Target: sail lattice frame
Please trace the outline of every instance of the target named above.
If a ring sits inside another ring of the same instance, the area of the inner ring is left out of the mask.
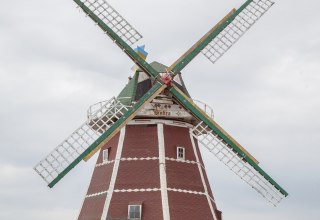
[[[215,37],[201,52],[214,64],[224,53],[230,49],[232,45],[236,43],[247,30],[249,30],[256,21],[265,14],[274,3],[273,1],[269,0],[252,0],[228,25],[228,26]]]
[[[81,2],[87,7],[100,19],[107,25],[123,40],[128,44],[131,45],[135,43],[141,39],[142,35],[134,28],[129,24],[127,20],[122,17],[111,5],[104,0],[76,0]]]
[[[198,125],[193,128],[192,134],[198,141],[202,145],[206,148],[212,153],[232,171],[242,179],[254,189],[271,203],[275,206],[285,197],[281,192],[257,171],[247,162],[246,162],[245,158],[238,154],[230,147],[216,134],[206,125],[202,121]]]
[[[77,158],[95,141],[100,137],[102,132],[106,130],[128,111],[129,106],[124,106],[120,101],[115,98],[112,98],[103,105],[100,109],[95,112],[95,114],[77,129],[48,155],[35,166],[34,169],[48,184],[50,183],[60,174]]]

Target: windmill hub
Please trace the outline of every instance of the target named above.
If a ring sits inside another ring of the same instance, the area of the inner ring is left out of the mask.
[[[169,73],[163,73],[160,79],[161,79],[161,80],[164,84],[169,86],[170,84],[171,86],[172,78]]]
[[[100,150],[96,165],[78,219],[87,220],[222,220],[221,213],[218,209],[206,174],[206,170],[201,157],[200,146],[205,148],[256,191],[274,205],[278,204],[288,193],[261,168],[258,161],[214,120],[212,109],[204,103],[192,101],[181,76],[181,72],[199,53],[203,53],[214,64],[273,4],[272,0],[247,0],[238,10],[234,9],[169,67],[156,62],[150,63],[146,62],[147,53],[144,46],[138,46],[134,51],[130,46],[143,37],[116,11],[104,0],[74,0],[79,7],[105,32],[136,65],[133,69],[135,73],[117,97],[91,106],[88,111],[88,119],[33,168],[52,188],[57,183],[82,160],[86,161]]]

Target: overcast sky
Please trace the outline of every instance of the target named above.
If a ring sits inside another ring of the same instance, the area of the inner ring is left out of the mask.
[[[183,71],[185,81],[192,96],[209,104],[215,109],[215,120],[260,161],[260,166],[291,194],[275,209],[204,149],[203,155],[216,201],[226,220],[246,220],[250,219],[269,220],[283,220],[320,219],[320,174],[319,170],[320,136],[320,16],[319,12],[320,4],[319,0],[298,1],[278,0],[272,8],[223,58],[213,65],[201,54]],[[86,111],[89,105],[109,98],[118,94],[131,74],[132,63],[106,35],[78,10],[72,0],[31,0],[25,1],[12,0],[1,2],[0,13],[0,145],[0,220],[57,220],[76,219],[91,176],[95,158],[78,166],[53,189],[49,189],[39,176],[31,168],[75,129],[86,120]],[[244,1],[228,0],[109,0],[112,5],[145,37],[138,43],[146,45],[150,62],[155,60],[169,65],[234,7],[238,7]]]

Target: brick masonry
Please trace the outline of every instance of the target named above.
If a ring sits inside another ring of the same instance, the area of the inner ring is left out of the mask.
[[[95,167],[87,193],[89,195],[98,193],[103,192],[108,190],[111,177],[113,168],[113,163],[107,165],[99,167]],[[104,194],[97,196],[85,198],[79,215],[78,220],[100,220],[104,206],[105,201],[106,197],[106,192]],[[119,134],[109,141],[107,145],[103,147],[98,156],[96,164],[99,164],[103,162],[102,155],[102,151],[108,148],[109,150],[109,160],[114,159],[118,143],[119,138]]]
[[[160,183],[159,160],[159,151],[157,131],[157,125],[127,125],[122,153],[114,189],[108,211],[108,215],[107,219],[126,219],[128,216],[128,204],[142,204],[142,220],[162,220],[163,216]],[[189,128],[164,125],[164,135],[165,157],[170,159],[165,161],[168,192],[168,197],[170,220],[210,220],[214,219],[211,213],[207,198],[204,194],[204,189],[195,155],[190,137]],[[85,220],[100,220],[105,203],[107,193],[104,191],[108,191],[114,163],[102,164],[102,150],[98,156],[97,163],[101,165],[95,167],[88,191],[86,196],[91,195],[85,199],[78,219]],[[101,150],[109,148],[109,161],[115,160],[119,135],[117,135],[105,146]],[[193,163],[181,162],[175,160],[177,156],[176,149],[178,145],[186,149],[185,160]],[[207,185],[209,196],[213,197],[197,143],[196,146],[202,168],[205,181]],[[220,215],[214,203],[212,203],[216,213]]]

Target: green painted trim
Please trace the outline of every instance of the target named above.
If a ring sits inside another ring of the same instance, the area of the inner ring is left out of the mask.
[[[161,88],[163,84],[159,82],[157,82],[135,105],[131,108],[106,131],[89,147],[79,156],[64,170],[51,182],[47,185],[51,188],[56,184],[71,170],[82,160],[88,155],[113,132],[120,127],[125,125],[126,120],[133,114],[135,114],[137,110],[149,100],[154,94],[158,92]]]
[[[183,59],[171,69],[175,73],[179,72],[195,58],[203,49],[229,25],[236,17],[237,16],[254,0],[247,0],[242,6],[225,21],[214,31],[209,35],[193,50]]]
[[[137,87],[137,84],[139,76],[139,72],[137,71],[136,71],[133,77],[125,86],[117,97],[117,98],[121,98],[118,100],[123,104],[127,106],[130,106],[135,96],[136,91]],[[128,98],[122,99],[120,99],[125,97],[129,97]]]
[[[289,194],[279,185],[253,161],[231,140],[217,127],[182,94],[172,86],[169,90],[178,101],[196,117],[207,125],[227,143],[236,152],[240,155],[258,172],[276,188],[285,196]],[[51,188],[56,184],[72,169],[101,143],[113,132],[120,127],[124,126],[125,120],[137,111],[140,107],[162,87],[162,83],[157,82],[144,96],[104,133],[87,149],[49,184],[47,185]],[[101,29],[129,56],[144,72],[156,78],[158,77],[158,73],[144,60],[125,42],[110,28],[97,16],[79,0],[74,0],[92,20],[96,22]],[[171,70],[175,73],[179,72],[212,41],[216,36],[228,26],[242,10],[250,4],[254,0],[247,0],[241,7],[224,22],[197,47]]]
[[[74,1],[94,22],[96,22],[99,27],[122,49],[140,68],[154,77],[158,77],[158,73],[150,66],[150,64],[140,57],[128,44],[124,41],[108,26],[97,16],[83,3],[79,0],[74,0]]]
[[[168,89],[173,95],[175,99],[177,99],[180,103],[182,105],[188,110],[197,118],[202,121],[211,129],[221,138],[236,152],[240,155],[258,172],[277,189],[285,196],[288,196],[288,193],[278,184],[266,173],[252,160],[251,160],[249,156],[245,153],[231,140],[216,126],[212,123],[210,119],[203,114],[202,113],[193,103],[186,98],[184,94],[182,94],[176,89],[172,87]]]
[[[139,74],[142,74],[137,70],[135,73],[134,79],[135,81],[134,80],[135,86],[136,87],[134,87],[131,99],[131,103],[133,101],[136,95],[137,88],[139,76]]]

